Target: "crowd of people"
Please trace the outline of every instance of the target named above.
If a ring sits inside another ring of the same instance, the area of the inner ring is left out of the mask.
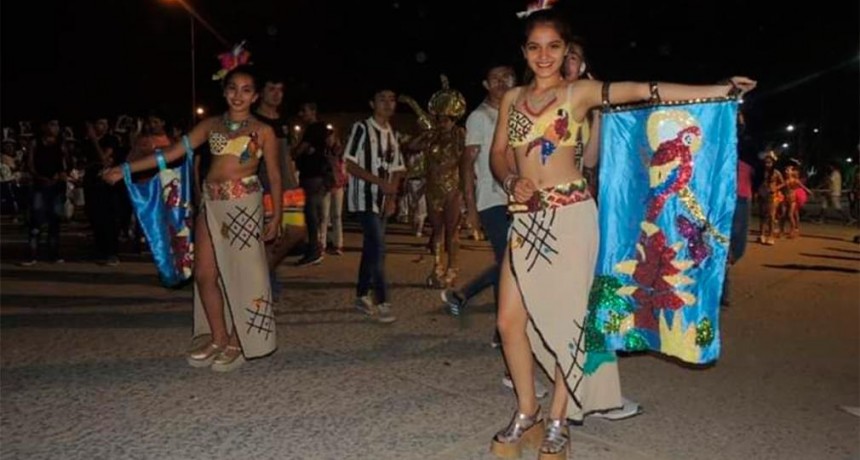
[[[424,237],[424,221],[429,218],[428,248],[435,260],[426,285],[439,290],[450,315],[462,315],[476,294],[492,286],[498,309],[497,338],[508,370],[504,381],[516,391],[517,408],[510,422],[492,438],[492,451],[502,457],[518,456],[524,447],[537,447],[541,459],[568,458],[568,424],[592,415],[616,420],[638,414],[639,406],[623,397],[614,353],[589,372],[581,372],[586,350],[569,350],[573,324],[584,324],[597,255],[597,208],[594,199],[600,125],[597,106],[650,100],[675,101],[727,96],[752,90],[756,82],[739,76],[716,85],[693,86],[664,83],[601,83],[592,77],[582,41],[574,37],[566,23],[549,9],[533,13],[527,18],[522,51],[530,73],[523,85],[517,87],[514,68],[506,62],[490,66],[482,75],[487,97],[467,116],[464,129],[457,123],[468,113],[465,98],[443,78],[443,88],[430,98],[427,114],[412,99],[400,98],[416,111],[423,131],[415,137],[402,136],[390,123],[399,99],[394,88],[381,86],[368,96],[371,115],[353,124],[344,139],[318,116],[315,103],[303,103],[298,111],[302,129],[292,130],[282,110],[283,80],[240,65],[224,76],[225,114],[204,119],[186,133],[168,128],[164,116],[154,111],[139,121],[123,118],[111,128],[105,117],[88,122],[82,141],[53,119],[40,124],[38,132],[3,130],[3,199],[10,212],[29,225],[29,266],[41,258],[60,263],[60,219],[71,217],[66,205],[83,206],[93,232],[93,258],[101,264],[116,265],[120,238],[140,241],[123,181],[125,167],[135,182],[149,180],[160,163],[172,164],[191,154],[195,163],[194,345],[187,355],[188,364],[228,373],[249,359],[267,356],[276,349],[274,307],[281,287],[274,273],[284,258],[299,246],[305,246],[296,266],[320,264],[325,254],[343,255],[343,203],[361,226],[362,244],[353,307],[377,323],[396,321],[385,272],[385,224],[397,214],[411,223],[416,237]],[[789,160],[781,173],[775,153],[767,152],[760,168],[742,160],[739,170],[738,215],[744,219],[753,199],[762,211],[761,243],[771,244],[778,233],[798,237],[803,192],[809,193],[796,162]],[[485,235],[493,248],[494,264],[468,282],[457,282],[460,232],[467,227],[472,235]],[[555,264],[531,264],[528,227],[538,222],[558,237]],[[840,207],[841,179],[835,167],[827,177],[827,204],[847,222],[852,217]],[[545,414],[538,401],[547,391],[534,380],[537,362],[555,385]]]

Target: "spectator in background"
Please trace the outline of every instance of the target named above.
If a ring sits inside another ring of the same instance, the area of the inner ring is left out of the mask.
[[[345,163],[343,157],[343,149],[333,128],[328,130],[325,143],[326,147],[325,154],[330,163],[332,178],[332,183],[323,200],[323,220],[320,230],[320,240],[322,245],[334,255],[343,255],[343,249],[342,211],[343,207],[344,190],[347,180]],[[328,229],[331,225],[331,247],[328,243]]]
[[[95,259],[98,264],[104,265],[115,266],[119,264],[118,251],[118,198],[116,188],[125,186],[121,184],[108,185],[100,177],[102,170],[116,165],[116,157],[119,147],[119,143],[115,136],[108,132],[108,119],[99,117],[94,123],[87,123],[87,134],[88,144],[86,148],[87,165],[83,181],[84,185],[87,214],[92,227],[95,244]]]
[[[0,160],[0,183],[2,187],[0,194],[2,194],[2,209],[3,213],[10,213],[13,217],[13,223],[17,223],[21,208],[19,194],[20,194],[19,185],[20,171],[15,157],[17,142],[11,135],[9,131],[4,129],[4,136],[2,140],[2,160]]]
[[[832,162],[828,164],[828,174],[825,180],[824,186],[825,190],[821,197],[821,212],[818,218],[818,223],[824,223],[827,212],[830,209],[834,210],[844,223],[849,224],[853,221],[847,210],[843,209],[841,205],[842,185],[842,176],[838,164]]]
[[[283,231],[275,240],[266,243],[267,260],[269,265],[270,279],[274,299],[280,298],[280,284],[277,278],[277,268],[286,256],[296,247],[305,242],[307,235],[304,217],[304,193],[299,186],[294,162],[290,156],[290,134],[286,118],[282,115],[281,106],[283,101],[284,83],[282,78],[274,74],[268,74],[263,79],[263,87],[254,116],[260,121],[270,126],[273,130],[277,141],[278,157],[283,192],[280,198],[283,210],[281,216],[270,215],[274,212],[273,199],[265,162],[261,162],[258,175],[264,188],[264,203],[267,219],[281,218]]]
[[[65,151],[60,138],[60,125],[55,118],[41,124],[41,133],[28,160],[28,168],[33,179],[33,185],[30,205],[29,228],[29,259],[21,263],[22,267],[36,264],[39,254],[42,226],[47,225],[48,260],[57,263],[63,262],[59,255],[60,217],[65,203],[66,177]]]
[[[322,222],[323,207],[325,194],[332,185],[331,176],[331,167],[328,159],[325,154],[328,129],[326,125],[317,119],[316,104],[312,103],[304,103],[298,114],[305,125],[302,138],[293,156],[299,175],[299,183],[305,194],[305,222],[307,227],[308,241],[305,255],[295,264],[300,267],[319,264],[323,259],[320,237],[320,226]]]

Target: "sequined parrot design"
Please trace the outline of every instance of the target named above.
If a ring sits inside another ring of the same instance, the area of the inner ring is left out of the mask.
[[[696,119],[688,112],[680,110],[659,110],[650,115],[647,123],[648,139],[654,153],[647,162],[649,190],[644,221],[640,225],[640,236],[636,245],[635,258],[615,264],[615,272],[624,275],[629,281],[615,292],[619,295],[628,296],[638,305],[631,321],[624,322],[627,327],[658,332],[665,338],[675,338],[665,341],[665,346],[674,349],[697,349],[694,343],[687,343],[690,336],[695,342],[695,330],[691,336],[689,329],[681,330],[680,315],[669,321],[661,312],[673,312],[696,303],[697,297],[685,288],[695,282],[686,272],[700,266],[711,253],[705,237],[706,232],[719,236],[706,219],[699,203],[689,186],[694,172],[694,155],[701,145],[703,133]],[[667,203],[672,197],[677,197],[693,218],[679,214],[676,218],[665,221],[671,226],[676,226],[683,239],[673,243],[660,224],[659,218]],[[690,259],[682,258],[681,251],[686,245]]]
[[[709,102],[643,107],[604,116],[603,151],[606,171],[612,171],[601,189],[606,202],[618,206],[616,213],[602,214],[601,231],[605,231],[607,243],[601,243],[597,277],[590,293],[586,349],[597,356],[606,351],[621,350],[651,350],[692,363],[710,362],[719,356],[719,300],[729,241],[721,232],[728,232],[734,198],[733,157],[737,155],[732,122],[736,108],[729,102]],[[642,199],[630,199],[631,189]],[[624,213],[633,219],[617,219]]]
[[[647,220],[652,221],[656,220],[669,198],[688,186],[693,170],[692,151],[701,143],[701,129],[697,126],[690,126],[681,130],[676,137],[660,144],[650,162],[649,168],[650,202],[647,209]]]

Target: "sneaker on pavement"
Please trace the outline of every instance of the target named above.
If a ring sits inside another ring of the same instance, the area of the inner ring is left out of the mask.
[[[548,390],[536,377],[534,382],[535,386],[535,394],[538,399],[545,397],[548,393]],[[504,386],[514,391],[514,386],[510,376],[506,375],[502,378],[502,382]]]
[[[630,418],[640,414],[644,411],[638,403],[623,397],[622,398],[622,407],[608,411],[596,412],[586,415],[589,417],[597,418],[612,421],[618,421]]]
[[[457,317],[461,315],[464,311],[466,302],[462,295],[453,289],[445,289],[440,292],[440,296],[446,307],[446,311],[451,315]]]
[[[356,298],[354,304],[355,309],[361,313],[369,317],[373,315],[374,311],[374,307],[372,299],[369,296],[365,295]]]
[[[391,310],[391,306],[389,302],[385,302],[379,304],[374,307],[376,311],[374,317],[375,320],[381,323],[387,324],[395,321],[396,317],[392,315]]]
[[[322,254],[317,256],[307,257],[303,257],[298,261],[296,262],[295,267],[305,267],[320,264],[323,260]]]

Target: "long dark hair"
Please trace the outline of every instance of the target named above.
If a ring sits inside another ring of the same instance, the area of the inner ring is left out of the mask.
[[[523,46],[527,43],[530,35],[535,28],[540,25],[548,25],[554,28],[567,46],[573,41],[573,36],[570,26],[562,17],[559,13],[552,9],[543,9],[532,13],[525,19],[524,29]],[[527,83],[533,79],[534,75],[531,69],[526,65],[523,81]]]

